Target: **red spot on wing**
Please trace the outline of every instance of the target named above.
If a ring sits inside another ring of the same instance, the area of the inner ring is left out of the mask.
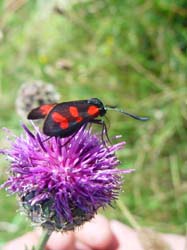
[[[50,111],[56,104],[45,104],[40,106],[40,111],[42,115],[47,115]]]
[[[53,112],[52,114],[52,118],[54,122],[58,123],[62,129],[67,129],[69,127],[69,123],[67,118],[59,113],[57,112]]]
[[[78,108],[75,106],[70,106],[69,109],[70,114],[75,118],[77,119],[75,119],[78,124],[80,122],[84,119],[80,116],[79,115]]]
[[[27,117],[29,119],[33,120],[37,119],[41,119],[48,115],[48,114],[55,105],[56,107],[56,104],[54,103],[52,104],[44,104],[39,107],[32,109],[29,113]]]
[[[90,116],[94,116],[94,117],[99,115],[99,108],[97,106],[93,105],[91,105],[90,107],[89,105],[87,112]]]
[[[77,117],[76,119],[76,123],[77,121],[78,123],[82,121],[84,119],[81,117]]]
[[[73,106],[70,106],[69,109],[70,114],[74,117],[79,117],[79,113],[77,107]]]

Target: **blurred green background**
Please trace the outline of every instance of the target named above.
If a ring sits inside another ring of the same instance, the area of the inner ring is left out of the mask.
[[[1,0],[0,5],[0,127],[7,127],[17,134],[21,133],[20,124],[21,119],[15,111],[15,102],[18,95],[18,90],[23,82],[39,79],[53,84],[60,93],[62,101],[85,99],[98,96],[105,104],[116,105],[132,113],[149,116],[149,122],[143,123],[124,116],[115,112],[107,112],[110,125],[109,132],[110,137],[121,134],[127,143],[125,149],[119,153],[123,168],[135,168],[136,172],[126,176],[123,192],[120,197],[120,202],[103,212],[110,218],[115,218],[133,226],[133,221],[127,210],[131,213],[135,221],[141,226],[151,227],[162,232],[185,233],[187,218],[187,150],[186,146],[187,138],[187,2],[183,0],[97,0],[52,1],[37,0],[33,1],[21,0]],[[0,244],[19,235],[31,229],[29,222],[17,212],[18,208],[16,197],[9,197],[5,191],[0,190]],[[0,183],[6,180],[7,163],[1,156],[0,163]],[[5,145],[5,134],[1,129],[0,134],[0,148]]]

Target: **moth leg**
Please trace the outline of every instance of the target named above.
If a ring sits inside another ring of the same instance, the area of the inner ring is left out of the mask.
[[[94,119],[89,122],[96,124],[97,124],[102,126],[102,130],[101,137],[102,141],[105,145],[106,147],[106,143],[104,137],[106,136],[107,141],[111,144],[112,144],[109,137],[108,132],[108,130],[105,122],[103,121],[105,120],[98,119]]]

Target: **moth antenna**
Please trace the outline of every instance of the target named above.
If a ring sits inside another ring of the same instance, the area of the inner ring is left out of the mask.
[[[144,121],[146,121],[150,119],[147,117],[143,117],[132,114],[125,111],[114,106],[105,106],[105,110],[113,110],[121,113],[128,116],[133,118],[137,120]]]

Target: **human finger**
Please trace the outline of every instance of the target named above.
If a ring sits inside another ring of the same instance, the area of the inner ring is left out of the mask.
[[[161,234],[162,237],[168,244],[173,250],[184,249],[185,249],[186,243],[187,242],[185,236],[172,234]]]
[[[31,250],[32,246],[37,245],[39,238],[37,233],[35,232],[30,232],[18,238],[15,238],[17,239],[11,241],[4,246],[2,250],[16,250],[14,249],[25,250],[27,246],[29,250],[30,248]]]
[[[124,224],[121,223],[115,220],[113,220],[110,222],[111,228],[114,234],[118,241],[119,245],[117,249],[118,250],[135,250],[133,249],[139,250],[143,250],[143,249],[139,241],[136,231],[135,231],[129,227]]]
[[[75,250],[75,238],[73,232],[67,232],[63,233],[59,232],[53,232],[48,241],[46,246],[47,250]]]
[[[79,230],[75,232],[75,235],[77,239],[78,240],[84,244],[92,249],[103,250],[115,250],[118,244],[116,239],[110,227],[110,223],[109,222],[105,217],[101,215],[97,215],[92,221],[85,223],[83,227]]]

